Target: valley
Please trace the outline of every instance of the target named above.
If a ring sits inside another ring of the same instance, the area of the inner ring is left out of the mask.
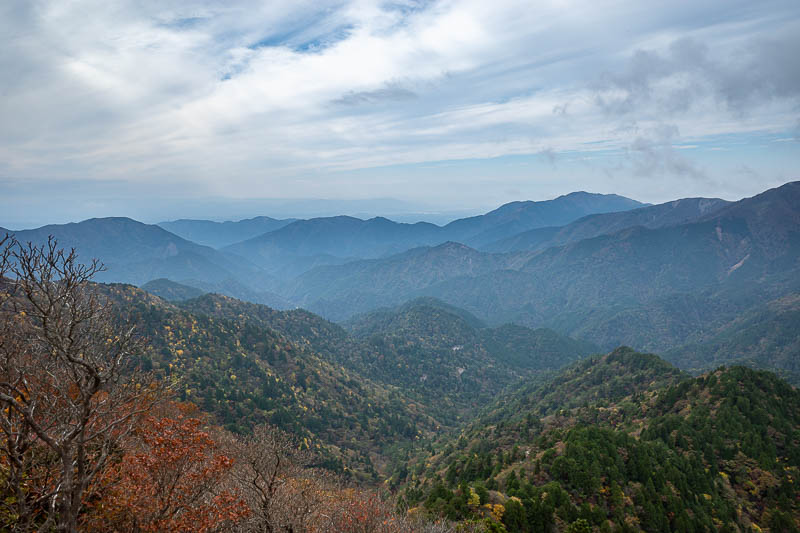
[[[119,218],[11,232],[18,241],[46,247],[49,241],[103,261],[92,286],[121,319],[133,324],[145,347],[130,363],[168,386],[173,401],[193,406],[225,435],[246,436],[265,424],[292,436],[314,457],[307,466],[334,473],[361,487],[383,487],[405,520],[443,519],[479,531],[614,531],[793,530],[799,512],[795,480],[800,478],[799,348],[800,184],[793,183],[738,202],[691,198],[652,206],[617,197],[581,193],[546,202],[518,202],[484,215],[440,226],[338,217],[305,221],[262,218],[227,224],[186,220],[154,226]]]

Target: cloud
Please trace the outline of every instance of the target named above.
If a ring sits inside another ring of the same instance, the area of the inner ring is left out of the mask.
[[[352,105],[370,104],[386,102],[401,101],[412,100],[418,96],[410,90],[396,84],[388,84],[386,87],[370,91],[350,92],[332,101],[333,104]]]
[[[706,179],[706,175],[685,157],[678,153],[673,143],[679,136],[678,128],[673,125],[662,124],[650,131],[648,135],[637,136],[627,148],[629,158],[636,176],[645,177],[670,175],[675,176],[685,176],[697,179]]]
[[[746,114],[771,101],[785,99],[796,104],[800,102],[800,64],[793,55],[800,47],[800,25],[794,23],[767,37],[760,35],[750,36],[746,41],[714,48],[694,37],[685,37],[674,40],[665,50],[636,49],[624,69],[619,72],[606,72],[596,86],[598,104],[609,114],[654,113],[671,115],[696,111],[699,106],[706,105],[710,99],[737,114]]]
[[[149,191],[178,190],[197,195],[256,196],[419,195],[437,195],[447,201],[490,179],[498,181],[497,190],[518,190],[517,178],[491,165],[494,158],[526,155],[560,163],[525,178],[527,183],[546,183],[554,173],[568,172],[570,159],[602,158],[638,176],[700,175],[694,154],[676,154],[672,144],[722,136],[779,133],[789,137],[797,120],[800,14],[795,1],[701,0],[677,7],[673,3],[624,0],[603,5],[576,1],[454,0],[300,0],[289,2],[182,0],[103,2],[99,0],[5,2],[0,9],[0,176],[42,184],[42,192],[89,182],[120,182]],[[476,181],[457,187],[444,172],[420,174],[415,168],[391,182],[354,177],[358,172],[377,174],[385,167],[470,159],[487,161]],[[593,168],[577,178],[597,180],[598,188],[611,187],[602,169]],[[670,138],[657,133],[664,123],[677,128]],[[765,177],[765,162],[750,162]]]
[[[539,155],[543,156],[550,165],[555,166],[558,157],[556,152],[551,148],[545,148],[538,152]]]

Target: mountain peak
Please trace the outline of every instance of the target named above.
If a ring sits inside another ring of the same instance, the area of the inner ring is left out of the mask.
[[[453,241],[447,241],[432,248],[434,249],[439,250],[468,251],[477,251],[472,248],[466,245],[459,242]]]

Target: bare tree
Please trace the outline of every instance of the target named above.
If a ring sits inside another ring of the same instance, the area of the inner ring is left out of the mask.
[[[85,493],[114,451],[119,440],[132,430],[140,414],[148,410],[159,397],[150,380],[138,374],[131,362],[142,348],[130,325],[121,323],[90,279],[104,268],[96,260],[87,265],[78,263],[75,251],[66,252],[51,238],[42,246],[24,245],[7,236],[0,243],[0,381],[0,436],[3,440],[1,460],[5,470],[5,489],[12,497],[3,501],[10,529],[18,531],[41,530],[76,531]]]
[[[306,468],[313,456],[306,450],[300,450],[296,442],[289,435],[274,427],[265,424],[254,428],[252,435],[231,440],[229,444],[235,463],[232,475],[237,489],[244,498],[253,513],[243,528],[248,531],[262,531],[266,533],[307,531],[307,521],[318,506],[321,493],[319,489],[321,478],[310,480],[311,470]]]

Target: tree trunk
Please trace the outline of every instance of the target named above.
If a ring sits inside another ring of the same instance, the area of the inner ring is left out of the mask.
[[[73,461],[69,454],[65,452],[62,455],[62,476],[60,486],[56,496],[56,500],[55,504],[57,516],[58,516],[56,530],[60,533],[77,533],[77,514],[72,511],[76,507],[73,503],[75,484],[73,468]]]

